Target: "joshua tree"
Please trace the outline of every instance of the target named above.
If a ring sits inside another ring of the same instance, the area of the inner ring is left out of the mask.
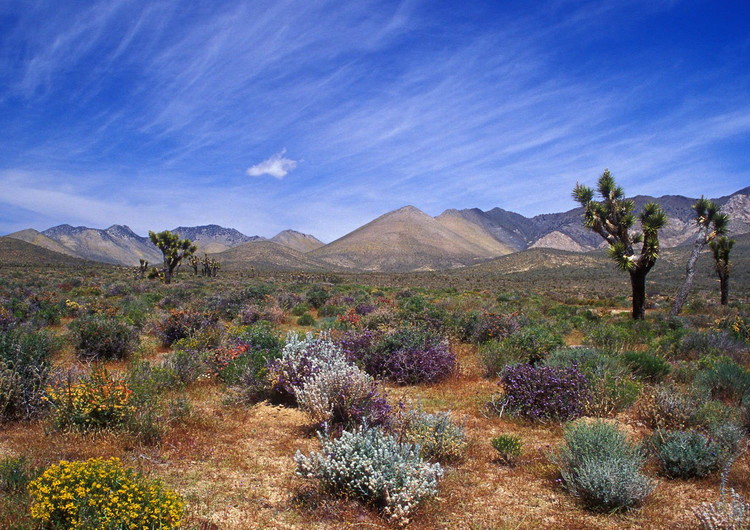
[[[198,270],[200,262],[200,261],[197,257],[197,256],[192,255],[188,257],[188,262],[194,272],[194,276],[198,276]]]
[[[164,231],[157,233],[149,230],[149,237],[152,243],[160,249],[164,258],[164,280],[165,284],[171,283],[172,276],[175,269],[180,263],[182,259],[190,256],[196,251],[197,247],[188,239],[180,239],[178,235],[169,231]]]
[[[139,259],[139,265],[136,269],[136,278],[143,279],[148,268],[149,263],[148,261],[143,259]]]
[[[729,258],[731,250],[734,245],[735,241],[725,236],[720,236],[709,243],[715,262],[715,269],[720,279],[721,301],[721,305],[728,305],[729,283],[729,277],[731,270],[731,266],[729,262]]]
[[[597,191],[603,200],[599,201],[593,200],[594,192],[591,188],[577,183],[571,196],[585,208],[584,226],[600,235],[609,245],[609,254],[619,267],[630,274],[632,293],[632,319],[643,319],[645,315],[645,282],[646,276],[657,260],[659,253],[658,231],[666,224],[666,215],[657,203],[649,203],[645,205],[639,217],[643,232],[629,233],[629,229],[633,226],[635,219],[633,214],[634,202],[624,198],[624,190],[616,184],[608,169],[604,170],[598,181]],[[641,244],[640,252],[634,247]]]
[[[694,279],[697,260],[704,247],[718,237],[727,234],[729,218],[726,214],[719,213],[719,207],[711,201],[702,197],[692,206],[696,214],[695,221],[698,228],[698,233],[686,267],[686,277],[674,301],[669,315],[673,317],[678,315],[686,301]]]

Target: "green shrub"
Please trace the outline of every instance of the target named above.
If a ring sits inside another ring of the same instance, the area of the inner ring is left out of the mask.
[[[533,364],[545,358],[547,354],[565,345],[562,335],[547,325],[533,324],[521,328],[521,330],[510,335],[502,341],[505,348],[517,350],[519,354],[525,354],[526,358],[526,362]]]
[[[555,463],[559,465],[563,481],[567,489],[581,500],[586,507],[593,510],[610,512],[627,509],[641,504],[654,487],[653,483],[641,471],[644,460],[641,450],[627,441],[625,434],[614,425],[601,421],[591,423],[577,422],[568,426],[564,431],[565,444],[552,458]]]
[[[310,307],[307,303],[300,303],[293,307],[291,311],[292,315],[299,317],[303,315],[309,311]]]
[[[630,348],[636,344],[636,333],[631,329],[622,326],[611,324],[601,324],[593,327],[586,335],[585,340],[585,344],[601,350],[604,350],[611,353],[618,353]]]
[[[309,313],[305,313],[297,319],[297,324],[301,326],[314,326],[316,322],[315,318],[310,314]]]
[[[405,525],[420,502],[437,494],[438,481],[444,475],[440,465],[425,462],[419,454],[419,448],[411,444],[399,442],[394,436],[383,433],[380,429],[361,427],[354,431],[344,431],[339,438],[329,440],[320,435],[322,450],[307,457],[298,451],[294,458],[297,465],[297,474],[302,477],[317,480],[324,489],[331,493],[356,498],[369,504],[381,507],[384,514],[395,523]]]
[[[69,328],[72,332],[73,342],[79,357],[90,360],[119,359],[125,359],[134,351],[138,341],[138,336],[134,328],[120,319],[96,315],[88,315],[78,318],[69,324]]]
[[[322,307],[330,297],[330,294],[324,288],[319,286],[315,286],[308,291],[306,295],[306,300],[313,308],[318,309]]]
[[[17,493],[25,490],[28,484],[33,478],[34,471],[25,457],[5,457],[0,460],[0,492],[7,494],[10,493]]]
[[[707,389],[711,393],[712,397],[719,399],[728,399],[739,401],[746,394],[750,391],[750,372],[732,360],[726,359],[722,359],[698,375],[696,382]]]
[[[489,377],[494,377],[503,372],[506,366],[521,363],[525,363],[528,357],[525,351],[518,348],[509,347],[504,340],[490,340],[481,344],[479,348],[479,355],[485,369],[485,375]]]
[[[51,372],[50,355],[59,348],[59,341],[51,334],[45,331],[31,332],[14,330],[0,333],[0,421],[19,418],[28,418],[41,412],[44,404],[42,398],[44,389],[48,382]]]
[[[584,411],[588,416],[607,416],[629,408],[638,398],[642,388],[640,384],[632,380],[629,371],[618,356],[611,355],[599,350],[587,348],[565,348],[554,351],[545,361],[546,365],[556,367],[577,367],[587,379],[590,389]]]
[[[522,444],[521,440],[518,436],[509,434],[504,434],[491,439],[491,444],[498,453],[503,462],[509,465],[513,465],[517,459],[522,455]]]
[[[725,460],[724,455],[719,444],[701,433],[694,431],[657,431],[652,438],[652,444],[663,471],[670,478],[683,478],[704,477],[720,468]]]
[[[645,380],[652,382],[660,382],[671,372],[671,365],[663,358],[647,352],[627,352],[622,355],[624,361],[636,376]]]
[[[427,413],[421,410],[415,410],[407,414],[401,439],[406,442],[418,445],[420,449],[420,455],[427,460],[444,462],[459,459],[463,454],[467,446],[466,434],[462,425],[454,420],[450,412]]]

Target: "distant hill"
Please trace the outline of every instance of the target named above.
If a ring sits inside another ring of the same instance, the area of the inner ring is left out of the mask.
[[[407,206],[387,213],[326,245],[313,236],[292,230],[282,231],[269,241],[259,236],[248,236],[234,229],[211,225],[174,228],[181,237],[190,239],[198,245],[198,253],[222,254],[246,244],[266,241],[307,256],[306,261],[293,254],[282,254],[276,246],[249,247],[256,250],[226,255],[235,267],[241,256],[268,264],[282,264],[295,270],[307,265],[314,270],[343,268],[364,271],[404,272],[441,270],[473,265],[528,249],[548,248],[578,253],[604,248],[604,240],[582,226],[583,208],[576,208],[566,212],[542,214],[530,218],[499,208],[484,211],[474,208],[460,210],[450,209],[433,218],[413,206]],[[60,225],[40,233],[29,228],[8,236],[68,255],[114,264],[137,265],[140,258],[155,264],[162,261],[161,252],[145,237],[138,236],[126,226],[114,225],[105,230]],[[661,248],[667,249],[690,244],[696,231],[692,206],[696,199],[677,195],[658,197],[634,196],[636,215],[648,201],[658,202],[667,213],[668,223],[660,233]],[[750,232],[750,186],[730,195],[714,199],[729,216],[731,233],[734,238]]]
[[[13,238],[45,248],[52,251],[71,256],[75,256],[75,253],[71,250],[65,247],[56,241],[41,233],[34,229],[27,229],[9,234],[5,237]]]
[[[504,247],[498,246],[490,248],[469,240],[453,231],[437,220],[412,206],[406,206],[378,218],[335,241],[308,254],[333,265],[368,271],[388,271],[403,272],[419,270],[432,270],[458,267],[468,265],[497,255]]]
[[[276,242],[263,240],[245,243],[212,256],[221,263],[223,270],[246,270],[250,269],[263,270],[294,271],[324,271],[335,270],[339,268],[322,262],[310,256]]]
[[[75,256],[90,260],[113,264],[128,265],[137,265],[141,258],[153,263],[161,262],[163,258],[161,252],[145,237],[138,236],[129,227],[121,225],[113,225],[105,230],[82,227],[74,227],[64,224],[45,230],[42,234],[54,240],[72,252]]]
[[[266,239],[259,236],[248,236],[232,228],[225,228],[214,224],[201,226],[191,227],[177,227],[171,231],[177,233],[180,237],[189,239],[198,246],[197,253],[218,253],[248,242]]]
[[[35,244],[30,243],[16,238],[6,237],[0,237],[0,266],[43,267],[73,267],[94,266],[98,264],[71,256],[67,254],[56,252]]]

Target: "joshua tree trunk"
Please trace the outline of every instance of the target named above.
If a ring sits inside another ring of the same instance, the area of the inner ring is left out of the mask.
[[[164,283],[166,284],[170,284],[172,279],[172,269],[167,262],[165,262],[164,273]]]
[[[699,237],[696,241],[694,245],[686,267],[686,277],[673,303],[670,313],[670,317],[675,317],[678,315],[685,303],[692,285],[695,273],[697,260],[706,243],[706,237]]]
[[[721,305],[724,306],[728,305],[729,289],[729,274],[721,274],[720,277]]]
[[[646,277],[647,271],[640,269],[630,270],[630,275],[632,290],[632,319],[645,319],[645,296]]]

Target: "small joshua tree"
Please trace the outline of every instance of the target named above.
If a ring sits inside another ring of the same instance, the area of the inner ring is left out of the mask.
[[[136,278],[141,279],[143,279],[148,269],[149,262],[148,261],[143,259],[139,259],[139,265],[136,269],[135,272]]]
[[[715,269],[719,277],[720,282],[721,300],[721,305],[727,305],[729,293],[729,277],[731,270],[731,266],[729,262],[730,252],[734,245],[735,241],[725,236],[721,236],[710,242],[710,247],[712,251],[715,262]]]
[[[713,202],[702,197],[693,205],[696,215],[695,219],[698,229],[698,233],[686,267],[686,277],[674,301],[669,316],[674,317],[678,315],[685,303],[693,282],[698,257],[705,246],[720,236],[725,235],[728,229],[729,216],[725,214],[719,213],[719,207]]]
[[[666,224],[666,215],[657,203],[649,203],[645,205],[639,217],[643,231],[630,234],[629,230],[636,220],[633,214],[634,202],[624,198],[624,190],[616,184],[607,168],[599,178],[597,190],[603,200],[593,201],[594,191],[587,186],[576,184],[572,194],[573,198],[585,208],[584,226],[597,233],[609,243],[609,254],[619,267],[630,274],[632,293],[632,319],[643,319],[645,315],[645,282],[646,276],[655,263],[659,255],[658,231]],[[641,245],[640,251],[635,250],[637,244]]]
[[[193,270],[194,272],[194,276],[198,276],[198,269],[200,262],[200,261],[197,256],[192,255],[187,258],[188,259],[188,263]]]
[[[160,249],[164,258],[164,283],[167,284],[171,283],[172,275],[182,259],[193,255],[197,248],[189,239],[180,239],[178,235],[169,231],[164,231],[157,233],[149,230],[149,237],[152,243]]]

